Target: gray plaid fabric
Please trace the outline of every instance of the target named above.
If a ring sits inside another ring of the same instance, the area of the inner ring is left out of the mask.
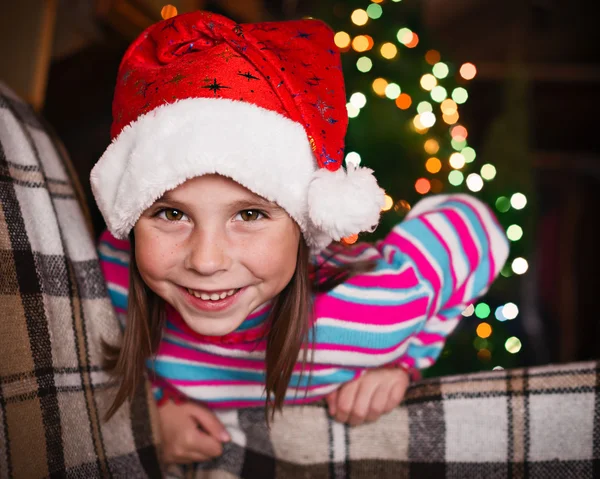
[[[113,477],[161,477],[156,451],[156,437],[152,411],[154,404],[148,388],[140,392],[131,407],[125,407],[107,424],[102,419],[114,391],[101,367],[100,337],[114,341],[120,330],[107,294],[97,258],[94,240],[83,212],[67,160],[57,142],[30,108],[0,83],[0,478],[72,477],[77,478]]]
[[[263,409],[249,409],[222,413],[221,417],[234,439],[220,459],[193,467],[171,467],[168,477],[205,479],[226,478],[286,478],[368,479],[397,478],[573,478],[579,479],[600,477],[600,363],[575,364],[492,372],[422,381],[409,388],[405,402],[390,414],[373,424],[351,428],[332,421],[322,405],[284,408],[283,415],[278,415],[270,431],[266,427]]]

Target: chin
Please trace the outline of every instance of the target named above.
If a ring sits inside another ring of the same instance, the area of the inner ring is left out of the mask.
[[[196,333],[206,336],[213,336],[217,337],[226,335],[236,330],[240,326],[243,321],[243,319],[239,321],[233,321],[229,318],[215,318],[197,317],[185,315],[182,315],[182,318],[187,325]]]

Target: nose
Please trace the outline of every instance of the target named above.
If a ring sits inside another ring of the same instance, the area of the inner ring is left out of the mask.
[[[209,276],[229,269],[231,262],[231,258],[228,252],[226,235],[217,229],[212,230],[197,228],[190,237],[190,247],[186,256],[185,265],[186,269],[194,271],[201,275]]]

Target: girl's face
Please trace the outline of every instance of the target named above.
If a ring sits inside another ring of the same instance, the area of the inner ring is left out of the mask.
[[[196,332],[206,335],[221,336],[235,330],[251,312],[281,292],[291,279],[295,270],[300,237],[299,228],[283,209],[256,195],[232,180],[218,175],[208,175],[191,179],[167,193],[144,212],[134,227],[136,261],[141,277],[150,288],[178,311],[186,323]]]

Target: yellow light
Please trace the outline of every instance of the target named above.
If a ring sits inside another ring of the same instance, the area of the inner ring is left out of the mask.
[[[352,42],[352,47],[355,51],[359,52],[363,52],[368,50],[369,48],[369,41],[367,37],[363,35],[358,35],[360,36],[355,37]]]
[[[169,19],[176,16],[178,13],[177,9],[174,5],[166,4],[161,10],[161,16],[164,20]]]
[[[359,26],[363,26],[367,23],[369,19],[368,15],[366,11],[362,9],[355,9],[351,15],[351,19],[353,23]]]
[[[449,125],[453,125],[454,124],[458,121],[459,117],[458,111],[454,113],[449,115],[447,114],[443,114],[442,117],[445,123]]]
[[[423,89],[427,91],[431,91],[437,84],[437,80],[434,75],[430,74],[425,74],[421,77],[420,82],[420,84]]]
[[[431,188],[431,185],[429,181],[425,178],[421,178],[416,181],[415,186],[415,190],[419,193],[423,195],[429,192]]]
[[[451,133],[452,138],[457,141],[463,141],[467,139],[468,133],[465,127],[461,125],[457,125],[452,128]]]
[[[476,332],[479,337],[484,339],[489,337],[492,333],[492,328],[489,323],[483,322],[477,326]]]
[[[491,164],[486,164],[482,166],[481,171],[481,175],[484,179],[489,181],[494,179],[496,175],[496,168]]]
[[[439,62],[441,58],[440,54],[438,51],[434,50],[428,50],[425,56],[425,59],[428,64],[433,65]]]
[[[449,161],[451,167],[455,169],[459,169],[463,168],[466,162],[464,157],[461,153],[455,152],[450,156]]]
[[[438,158],[434,157],[430,157],[427,161],[425,165],[427,171],[433,174],[437,173],[441,170],[442,166],[441,162]]]
[[[439,144],[436,139],[430,138],[425,142],[424,147],[424,148],[427,153],[432,155],[437,153],[439,150]]]
[[[455,101],[451,99],[447,98],[441,103],[440,108],[444,115],[452,115],[457,112],[457,107],[458,107]]]
[[[384,197],[384,204],[382,208],[382,211],[389,211],[392,207],[394,204],[392,197],[386,194]]]
[[[397,47],[393,44],[389,42],[382,44],[380,51],[382,56],[387,59],[392,59],[397,55],[398,51]]]
[[[378,78],[373,81],[372,86],[373,89],[376,94],[383,97],[385,94],[386,87],[388,86],[388,82],[384,79],[382,78]]]
[[[425,130],[425,126],[421,123],[420,115],[416,115],[413,119],[413,124],[416,130],[419,131]]]
[[[336,33],[334,37],[334,41],[337,47],[341,49],[345,49],[349,47],[351,42],[351,38],[349,34],[343,31],[341,31]]]
[[[401,93],[399,97],[395,100],[396,105],[399,109],[404,110],[408,109],[411,105],[412,104],[412,100],[410,96],[409,95],[405,93]]]
[[[505,349],[510,353],[514,354],[518,353],[521,349],[522,348],[522,344],[520,340],[516,337],[515,336],[508,338],[505,343]]]
[[[475,65],[471,63],[466,63],[461,66],[461,67],[459,72],[462,78],[466,79],[464,80],[469,80],[473,79],[476,75],[477,71]]]

